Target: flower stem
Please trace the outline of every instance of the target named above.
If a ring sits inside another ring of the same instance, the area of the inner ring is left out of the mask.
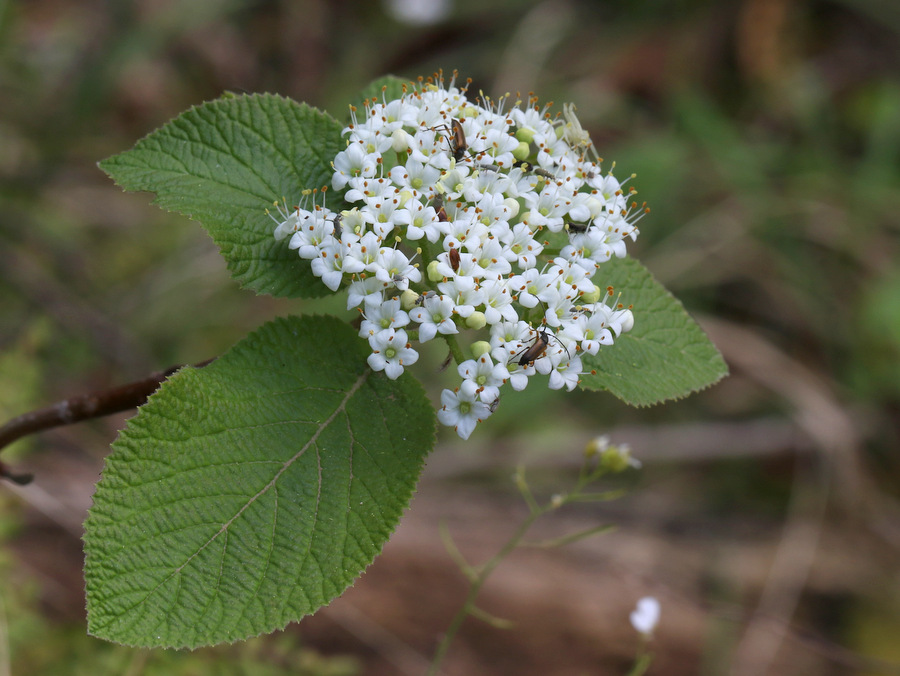
[[[426,676],[436,676],[443,660],[462,624],[468,615],[473,614],[476,600],[483,585],[496,567],[518,546],[529,529],[537,519],[553,507],[547,506],[530,513],[504,545],[494,556],[477,569],[477,574],[473,580],[463,605],[455,615],[436,650],[432,662]]]
[[[458,341],[454,335],[443,335],[444,338],[452,355],[453,359],[457,365],[462,363],[466,358],[461,347],[460,346]]]

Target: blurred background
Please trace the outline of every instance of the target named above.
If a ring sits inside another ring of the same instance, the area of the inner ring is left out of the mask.
[[[586,443],[600,433],[629,444],[644,466],[606,485],[628,489],[623,499],[563,511],[538,523],[533,537],[556,536],[601,523],[617,530],[561,549],[516,551],[483,591],[480,607],[513,623],[505,629],[468,619],[447,660],[445,674],[626,674],[641,643],[627,616],[640,596],[655,595],[663,605],[650,674],[900,674],[900,509],[897,502],[900,473],[900,6],[895,0],[649,0],[621,3],[562,0],[430,0],[0,1],[0,417],[7,418],[64,398],[134,380],[167,366],[214,357],[264,321],[280,314],[329,311],[343,316],[343,303],[281,301],[238,290],[201,225],[154,208],[147,194],[124,194],[96,166],[189,107],[231,92],[277,92],[344,117],[348,101],[373,78],[389,73],[409,78],[457,69],[488,95],[534,91],[543,101],[574,102],[601,155],[634,184],[653,209],[632,252],[682,301],[722,351],[733,373],[718,385],[684,400],[638,411],[604,394],[550,392],[535,386],[514,395],[465,444],[443,429],[410,509],[382,555],[352,589],[322,612],[274,636],[190,653],[134,650],[85,636],[80,528],[105,454],[127,414],[48,432],[3,450],[3,460],[37,477],[30,486],[0,485],[0,674],[423,674],[437,641],[461,603],[467,585],[438,536],[442,522],[472,563],[490,557],[527,513],[510,477],[524,463],[534,491],[542,497],[571,487]],[[419,362],[416,373],[439,401],[438,353]]]

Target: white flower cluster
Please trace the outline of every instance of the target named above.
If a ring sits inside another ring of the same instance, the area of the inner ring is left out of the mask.
[[[306,191],[305,203],[291,210],[280,207],[275,236],[311,262],[312,271],[332,291],[346,283],[349,308],[359,307],[363,318],[359,331],[372,347],[368,365],[394,379],[419,358],[410,339],[423,343],[440,334],[447,341],[462,380],[459,388],[444,391],[438,418],[464,438],[496,409],[503,383],[521,391],[534,373],[549,375],[549,387],[574,389],[582,372],[582,353],[593,355],[634,324],[631,310],[616,305],[611,288],[601,290],[592,280],[600,265],[612,256],[625,256],[625,240],[637,237],[636,223],[647,208],[627,203],[625,191],[610,172],[602,173],[592,146],[569,105],[557,120],[533,100],[503,109],[508,100],[472,102],[463,89],[439,80],[410,87],[399,100],[368,102],[362,121],[352,108],[352,122],[344,131],[348,146],[334,157],[332,188],[341,192],[349,208],[336,214],[316,202],[315,191]],[[457,340],[461,329],[481,338],[464,349]]]

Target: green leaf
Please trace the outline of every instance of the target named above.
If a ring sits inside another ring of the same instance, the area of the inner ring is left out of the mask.
[[[727,365],[711,341],[675,298],[638,262],[630,258],[610,260],[601,267],[596,279],[622,293],[620,303],[633,306],[635,322],[633,329],[616,339],[614,346],[602,348],[596,356],[585,355],[582,359],[585,369],[596,369],[596,375],[584,375],[580,384],[584,389],[606,389],[627,403],[636,406],[647,406],[669,399],[677,399],[714,384],[728,373]]]
[[[93,635],[129,645],[191,647],[237,640],[281,628],[324,605],[343,592],[380,551],[408,503],[426,455],[435,441],[435,415],[420,385],[407,373],[394,382],[366,367],[367,346],[347,324],[330,317],[293,317],[269,322],[204,369],[184,368],[162,385],[112,445],[85,527],[85,571],[89,630]]]
[[[155,192],[159,207],[180,213],[201,222],[219,247],[234,278],[245,288],[275,296],[312,297],[331,293],[311,272],[309,262],[302,259],[283,242],[277,242],[273,235],[275,224],[265,211],[284,198],[290,207],[299,203],[302,190],[331,185],[331,160],[345,145],[341,138],[341,123],[314,108],[272,95],[227,96],[191,109],[137,143],[133,149],[102,161],[100,165],[123,189]]]

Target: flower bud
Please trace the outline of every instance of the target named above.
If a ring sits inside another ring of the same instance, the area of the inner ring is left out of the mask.
[[[623,471],[629,467],[638,468],[642,467],[640,461],[632,457],[630,447],[626,444],[609,446],[600,453],[599,466],[613,473],[618,473]]]
[[[586,304],[590,304],[597,303],[603,295],[604,293],[597,285],[593,285],[593,291],[583,294],[581,298],[581,301]]]
[[[396,153],[408,152],[412,146],[412,138],[409,133],[402,129],[395,130],[391,136],[392,148]]]
[[[437,260],[431,260],[428,264],[426,271],[427,277],[431,282],[436,283],[443,281],[444,277],[438,270],[438,266],[439,264]]]
[[[605,451],[609,446],[609,439],[608,435],[600,435],[590,440],[585,448],[584,455],[589,458],[597,455]]]
[[[400,297],[401,307],[404,311],[408,311],[415,307],[419,297],[419,294],[407,288],[407,289],[402,292]]]
[[[475,329],[482,329],[486,324],[486,317],[484,313],[479,311],[475,311],[465,319],[465,323],[468,328]]]
[[[513,155],[516,160],[523,161],[529,157],[530,153],[530,145],[525,142],[520,142],[517,148],[513,151]]]
[[[474,358],[477,359],[483,355],[491,353],[491,344],[486,341],[477,341],[472,344],[470,348]]]
[[[504,199],[503,204],[510,210],[510,214],[509,218],[514,219],[518,214],[520,210],[520,204],[518,200],[512,197],[508,197]]]
[[[534,137],[534,130],[527,128],[521,128],[516,131],[515,135],[516,139],[526,144],[530,144]]]

